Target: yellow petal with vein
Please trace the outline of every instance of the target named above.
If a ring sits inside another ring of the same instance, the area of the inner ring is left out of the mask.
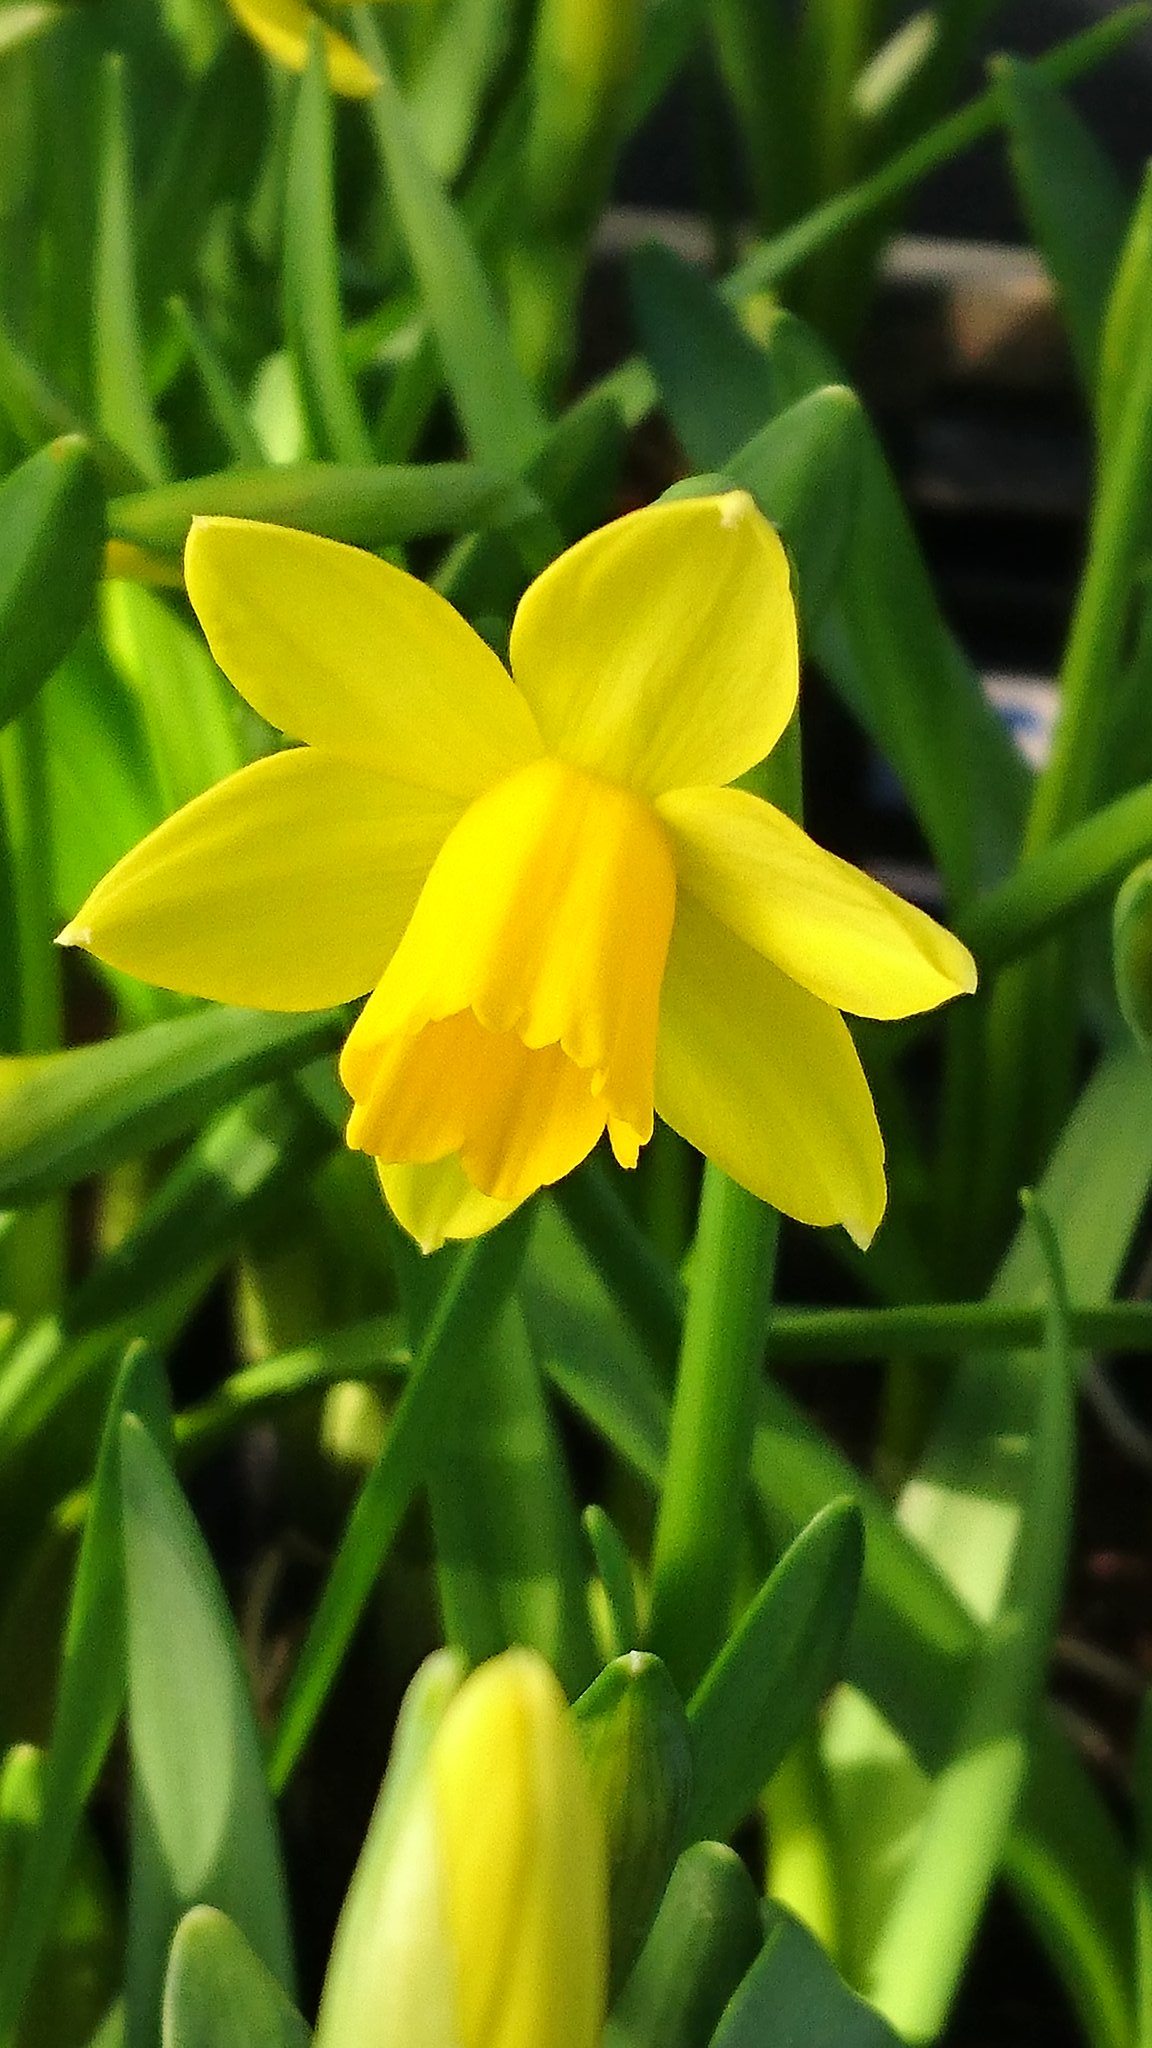
[[[307,61],[310,37],[317,25],[321,29],[331,87],[347,97],[369,97],[380,85],[379,77],[346,39],[329,28],[303,0],[228,0],[239,25],[276,61],[297,72],[303,72]]]
[[[837,1011],[808,993],[738,938],[686,893],[681,891],[665,977],[656,1073],[656,1105],[664,1120],[741,1184],[789,1216],[813,1225],[842,1224],[859,1245],[867,1245],[881,1220],[886,1200],[882,1140],[865,1078],[847,1028]]]
[[[469,798],[541,754],[541,743],[529,708],[496,656],[442,597],[417,579],[361,550],[300,531],[227,517],[194,520],[185,551],[185,580],[217,663],[260,714],[283,732],[404,782]]]
[[[497,1201],[481,1193],[468,1179],[457,1156],[449,1156],[433,1163],[420,1165],[387,1165],[377,1162],[377,1170],[383,1193],[396,1219],[426,1254],[438,1250],[445,1241],[469,1239],[483,1234],[510,1215],[517,1204]]]
[[[378,980],[408,921],[429,868],[460,810],[450,797],[395,784],[366,769],[310,749],[292,749],[247,766],[183,808],[127,854],[98,884],[59,940],[86,947],[108,964],[164,988],[245,1006],[288,1011],[324,1007],[362,994]]]
[[[656,806],[673,836],[678,874],[683,885],[729,928],[824,1002],[864,1017],[896,1018],[926,1010],[976,986],[976,969],[968,949],[935,921],[846,862],[820,848],[787,816],[748,793],[732,789],[686,789],[667,793]]]
[[[633,513],[591,534],[558,558],[530,587],[517,610],[511,637],[510,663],[550,749],[578,765],[649,795],[692,784],[729,782],[767,755],[783,731],[796,702],[798,666],[796,627],[785,550],[746,492],[658,505]]]

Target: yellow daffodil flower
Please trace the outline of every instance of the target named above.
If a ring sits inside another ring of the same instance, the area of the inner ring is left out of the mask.
[[[178,813],[117,864],[60,937],[141,978],[187,993],[278,1011],[326,1006],[372,991],[344,1047],[340,1074],[353,1100],[347,1142],[373,1155],[392,1210],[425,1248],[480,1232],[580,1163],[606,1131],[618,1161],[630,1167],[653,1130],[653,1111],[764,1201],[809,1224],[838,1223],[866,1245],[884,1212],[883,1147],[866,1082],[841,1011],[888,1019],[927,1009],[975,985],[970,954],[931,919],[815,844],[783,812],[731,785],[775,746],[797,703],[797,638],[785,550],[748,495],[739,491],[635,511],[569,548],[528,589],[514,617],[508,670],[444,599],[409,575],[361,551],[295,531],[220,517],[194,522],[184,558],[188,591],[218,662],[262,717],[306,744],[249,765]]]
[[[564,1695],[547,1665],[533,1651],[512,1650],[479,1667],[451,1698],[422,1758],[406,1768],[402,1744],[399,1785],[386,1782],[336,1935],[317,2027],[316,2048],[599,2048],[605,2001],[607,1934],[607,1875],[602,1823]],[[427,1688],[438,1674],[426,1666]]]
[[[228,0],[233,14],[246,33],[275,61],[299,73],[305,69],[312,33],[319,27],[324,47],[329,81],[334,91],[349,97],[369,97],[381,83],[375,72],[349,41],[328,25],[306,0]]]

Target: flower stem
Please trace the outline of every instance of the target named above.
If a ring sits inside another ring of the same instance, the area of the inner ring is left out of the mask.
[[[705,1168],[695,1240],[690,1257],[687,1296],[663,1488],[653,1548],[651,1646],[664,1660],[687,1699],[727,1634],[736,1589],[757,1390],[774,1281],[779,1216],[710,1163]],[[794,716],[771,756],[746,778],[746,785],[799,820],[803,807],[799,719]]]
[[[757,1384],[774,1273],[778,1216],[711,1164],[706,1169],[694,1248],[667,1463],[654,1549],[651,1647],[664,1659],[685,1696],[691,1694],[727,1631],[736,1584]]]

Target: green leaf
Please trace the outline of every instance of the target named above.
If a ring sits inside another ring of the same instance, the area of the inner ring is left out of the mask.
[[[165,812],[173,811],[243,765],[248,757],[244,727],[247,708],[216,666],[201,635],[161,597],[133,581],[115,580],[106,585],[102,610],[105,645],[139,703],[155,769],[155,778]]]
[[[994,59],[991,71],[1001,96],[1008,128],[1010,161],[1031,231],[1057,289],[1079,373],[1090,401],[1095,398],[1101,337],[1114,274],[1125,237],[1130,206],[1116,173],[1068,99],[1033,66],[1009,55]]]
[[[239,464],[253,466],[261,464],[263,451],[241,395],[211,335],[182,298],[174,297],[168,301],[168,311],[190,356],[203,390],[209,412],[233,459]]]
[[[648,1934],[683,1841],[692,1785],[692,1746],[683,1704],[661,1659],[644,1652],[631,1651],[613,1661],[572,1705],[591,1779],[604,1819],[609,1871],[610,2001],[626,1978]]]
[[[444,183],[451,183],[462,169],[476,137],[486,95],[515,41],[515,18],[506,0],[454,0],[444,9],[434,39],[412,83],[409,96],[410,114],[429,166]]]
[[[265,1084],[215,1119],[149,1199],[122,1240],[94,1264],[57,1313],[31,1325],[0,1359],[0,1463],[15,1456],[21,1445],[52,1418],[79,1380],[132,1336],[168,1335],[173,1297],[180,1321],[209,1279],[247,1234],[267,1220],[331,1146],[332,1136],[289,1084]]]
[[[959,923],[959,931],[976,955],[982,974],[1032,949],[1045,936],[1120,882],[1140,856],[1152,851],[1152,785],[1144,784],[1118,797],[1021,862],[1015,872],[991,892],[977,899]]]
[[[1146,171],[1109,302],[1102,345],[1098,410],[1099,481],[1092,509],[1088,549],[1061,667],[1061,710],[1049,759],[1038,776],[1028,827],[1028,849],[1034,852],[1059,833],[1080,824],[1100,800],[1114,729],[1126,708],[1117,686],[1123,673],[1130,607],[1152,526],[1146,483],[1152,460],[1152,353],[1144,345],[1152,310],[1152,170]],[[1132,677],[1139,684],[1138,663]]]
[[[240,1092],[276,1074],[302,1065],[338,1044],[346,1022],[340,1011],[286,1017],[214,1006],[97,1044],[46,1056],[0,1061],[0,1202],[26,1204],[164,1144],[199,1127]]]
[[[1028,1738],[1043,1686],[1064,1577],[1074,1485],[1073,1362],[1068,1329],[1066,1287],[1055,1233],[1039,1201],[1027,1210],[1050,1276],[1049,1337],[1036,1388],[1025,1472],[1013,1481],[1019,1501],[1017,1538],[1005,1579],[973,1667],[952,1755],[931,1788],[917,1841],[895,1889],[868,1971],[868,1994],[907,2039],[933,2040],[943,2026],[988,1893],[994,1881],[1027,1769]],[[967,1454],[969,1445],[952,1436],[939,1448]]]
[[[646,1946],[604,2029],[604,2048],[707,2048],[728,2001],[760,1950],[762,1934],[759,1899],[745,1866],[729,1848],[716,1843],[700,1843],[685,1851],[677,1864]]]
[[[775,381],[767,357],[720,295],[697,270],[660,243],[643,246],[630,260],[629,275],[640,343],[658,378],[661,400],[693,466],[706,471],[723,470],[734,450],[752,437],[778,409]]]
[[[426,1482],[434,1464],[436,1441],[478,1347],[487,1338],[512,1289],[523,1253],[527,1218],[521,1210],[488,1235],[470,1243],[458,1257],[425,1329],[405,1392],[393,1418],[385,1444],[356,1501],[284,1700],[269,1767],[274,1786],[282,1787],[306,1743],[394,1537],[418,1487]]]
[[[119,1472],[119,1425],[128,1410],[143,1415],[160,1436],[166,1430],[166,1387],[152,1356],[138,1346],[128,1356],[117,1379],[105,1422],[71,1594],[51,1738],[45,1761],[41,1820],[24,1866],[15,1905],[0,1950],[0,2042],[10,2047],[25,1998],[56,1918],[83,1810],[100,1772],[120,1716],[124,1695],[122,1547]]]
[[[792,1543],[758,1593],[696,1691],[689,1706],[694,1762],[694,1792],[689,1825],[692,1837],[727,1837],[756,1799],[823,1698],[838,1671],[857,1596],[863,1557],[863,1528],[858,1508],[844,1499],[827,1506]]]
[[[712,2038],[712,2048],[761,2048],[765,2041],[816,2041],[823,2048],[895,2048],[898,2038],[877,2013],[842,1982],[818,1941],[782,1908],[768,1905],[763,1950],[738,1988]]]
[[[164,1991],[162,2048],[307,2048],[312,2038],[309,2027],[232,1920],[210,1905],[197,1905],[181,1919],[172,1942]]]
[[[101,430],[129,458],[144,480],[157,484],[167,473],[167,460],[149,394],[136,278],[135,213],[126,112],[123,57],[113,54],[103,59],[100,76],[101,133],[93,309],[97,417]]]
[[[182,549],[194,516],[211,515],[257,519],[298,527],[342,541],[376,547],[434,534],[453,533],[501,523],[534,510],[532,495],[474,464],[460,463],[364,468],[300,462],[255,470],[234,469],[115,499],[109,507],[109,527],[114,536],[160,551]]]
[[[1152,861],[1145,861],[1129,875],[1116,899],[1113,922],[1113,953],[1117,992],[1123,1015],[1137,1041],[1146,1052],[1152,1052]]]
[[[570,1484],[521,1308],[513,1298],[473,1355],[468,1374],[444,1423],[430,1474],[429,1493],[440,1600],[446,1638],[476,1664],[515,1644],[529,1645],[545,1657],[570,1695],[587,1685],[597,1665],[587,1607],[587,1572]]]
[[[34,39],[61,19],[65,12],[64,7],[49,0],[14,0],[14,4],[6,5],[0,15],[0,57]]]
[[[440,1724],[465,1675],[465,1664],[454,1652],[442,1650],[425,1659],[404,1695],[384,1779],[338,1922],[324,1983],[316,2039],[321,2048],[344,2048],[367,2032],[363,2015],[375,1997],[381,1969],[390,1966],[385,1900],[390,1882],[396,1886],[392,1869],[395,1847],[410,1812],[412,1798],[425,1778],[429,1753]]]
[[[318,453],[352,464],[371,464],[372,445],[345,357],[333,191],[333,119],[324,47],[318,24],[312,34],[307,64],[298,85],[289,141],[284,201],[283,300],[285,330],[311,438]]]
[[[60,438],[33,456],[0,484],[0,726],[18,714],[69,650],[90,613],[101,568],[103,544],[103,493],[87,444],[77,436]]]
[[[291,1988],[293,1969],[284,1882],[260,1739],[235,1627],[203,1538],[166,1461],[137,1418],[128,1414],[119,1425],[127,1630],[128,1711],[136,1828],[143,1831],[158,1885],[133,1890],[128,1983],[129,2039],[148,2040],[158,2023],[167,1943],[183,1912],[196,1903],[215,1905],[232,1918],[279,1985]]]
[[[104,1861],[89,1830],[81,1824],[73,1844],[52,1937],[32,1981],[20,2015],[20,2048],[57,2048],[60,2043],[85,2039],[113,1996],[118,1976],[120,1943],[111,1885]],[[12,1926],[12,1906],[43,1821],[43,1755],[31,1745],[19,1744],[8,1750],[0,1770],[0,1922],[8,1932]]]
[[[361,50],[382,81],[368,108],[399,223],[440,350],[449,387],[474,456],[499,472],[522,471],[544,441],[547,423],[535,397],[515,363],[506,329],[463,222],[425,158],[412,121],[391,72],[382,38],[367,9],[357,8],[354,18]]]
[[[641,1633],[631,1559],[625,1543],[606,1511],[596,1503],[583,1510],[581,1521],[594,1559],[606,1610],[606,1627],[602,1632],[610,1644],[609,1654],[614,1657],[623,1656],[641,1642]]]

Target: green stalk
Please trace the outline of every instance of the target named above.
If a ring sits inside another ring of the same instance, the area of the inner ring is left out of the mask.
[[[694,1247],[664,1485],[657,1525],[653,1563],[651,1647],[663,1658],[685,1697],[693,1691],[726,1634],[735,1592],[760,1365],[773,1282],[778,1216],[712,1164],[706,1168]]]
[[[779,1216],[709,1162],[705,1170],[692,1252],[664,1481],[653,1546],[651,1647],[664,1659],[684,1697],[689,1698],[726,1635],[736,1594],[757,1396],[775,1274]],[[772,755],[746,780],[794,817],[802,815],[803,799],[799,718],[794,716]]]

